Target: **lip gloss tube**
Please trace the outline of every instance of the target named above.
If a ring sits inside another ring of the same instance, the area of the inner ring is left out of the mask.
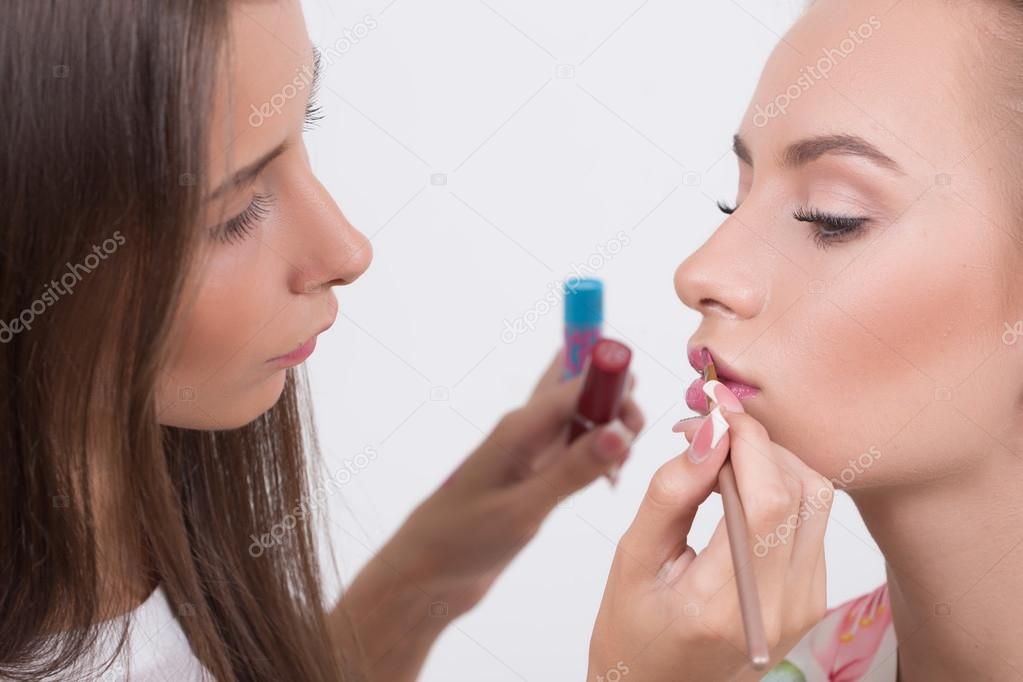
[[[605,338],[599,340],[592,350],[590,363],[570,427],[568,440],[569,444],[584,433],[596,427],[610,422],[617,416],[621,406],[632,353],[629,347],[615,340]]]
[[[603,317],[603,284],[601,280],[593,278],[566,280],[564,287],[565,312],[563,380],[572,378],[582,373],[587,358],[595,345],[601,337]]]

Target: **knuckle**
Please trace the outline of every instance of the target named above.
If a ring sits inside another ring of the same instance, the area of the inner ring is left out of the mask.
[[[678,474],[677,468],[669,461],[657,469],[648,486],[647,499],[657,507],[676,507],[685,489],[685,483]]]
[[[770,441],[769,435],[765,427],[757,420],[747,413],[733,413],[729,415],[730,426],[734,427],[740,437],[756,442]]]
[[[792,498],[788,491],[780,486],[766,486],[747,495],[742,501],[748,517],[753,525],[760,526],[776,521],[788,514],[792,503]]]
[[[499,420],[494,431],[503,435],[514,432],[517,426],[520,424],[523,417],[525,408],[519,407],[504,414]]]
[[[804,503],[810,511],[817,512],[822,511],[826,513],[830,511],[834,498],[834,488],[830,481],[821,476],[812,475],[804,479],[802,483],[802,492]]]
[[[791,499],[799,499],[804,493],[804,482],[796,475],[783,468],[782,471],[782,476],[786,490]]]

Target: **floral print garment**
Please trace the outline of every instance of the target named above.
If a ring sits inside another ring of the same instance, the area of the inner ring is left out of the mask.
[[[761,682],[895,682],[897,666],[895,633],[892,624],[887,584],[883,584],[873,591],[828,610],[824,618],[807,633],[786,657],[763,678]]]

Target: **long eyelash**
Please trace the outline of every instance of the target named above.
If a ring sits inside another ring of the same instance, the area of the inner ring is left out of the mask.
[[[810,235],[821,249],[825,249],[834,244],[843,242],[854,236],[869,219],[864,217],[855,217],[824,213],[814,208],[805,209],[800,207],[792,214],[797,221],[814,223],[818,227],[830,228],[830,230],[815,229]]]
[[[306,111],[303,130],[308,131],[313,129],[319,121],[323,119],[323,114],[321,106],[317,102],[317,97],[320,83],[318,79],[313,82]],[[323,76],[322,71],[322,58],[320,49],[315,47],[313,51],[314,57],[314,73],[318,73],[320,80]]]
[[[303,130],[307,132],[315,128],[318,122],[324,118],[322,108],[312,99],[310,99],[306,112]]]
[[[830,229],[823,230],[816,229],[810,234],[819,248],[825,249],[832,245],[849,239],[856,234],[870,219],[862,217],[845,216],[825,213],[813,208],[806,209],[800,208],[794,212],[793,216],[797,221],[813,223],[819,228],[822,226]],[[719,209],[726,214],[732,214],[737,209],[737,205],[730,206],[720,200],[716,202]]]
[[[269,214],[269,210],[274,198],[271,194],[256,194],[247,208],[235,217],[227,221],[215,229],[215,237],[220,241],[226,243],[243,240],[254,227]]]

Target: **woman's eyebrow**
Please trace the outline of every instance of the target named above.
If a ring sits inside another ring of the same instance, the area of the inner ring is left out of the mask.
[[[241,169],[233,174],[216,189],[204,199],[209,202],[213,201],[231,189],[245,185],[259,175],[267,165],[289,148],[290,142],[285,140],[258,160]],[[313,74],[310,82],[308,98],[312,99],[319,86],[322,76],[323,69],[321,51],[314,44],[312,48],[313,60]]]
[[[267,165],[289,148],[291,140],[285,140],[258,160],[237,171],[206,197],[205,201],[213,201],[228,191],[237,187],[243,186],[258,176]]]
[[[782,156],[782,165],[787,168],[796,168],[802,166],[827,154],[848,155],[864,158],[883,168],[901,174],[906,174],[900,165],[863,138],[849,134],[831,134],[810,137],[799,140],[789,145]],[[734,134],[733,139],[733,151],[739,159],[752,166],[753,162],[749,148],[739,134]]]

